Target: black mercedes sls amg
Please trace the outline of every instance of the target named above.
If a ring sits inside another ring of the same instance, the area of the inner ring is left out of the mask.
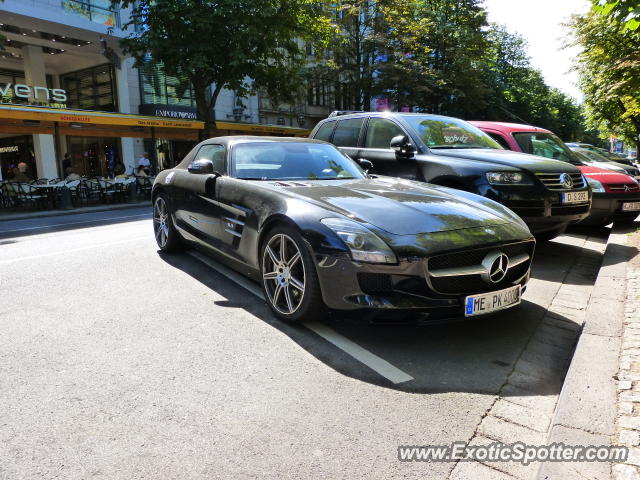
[[[156,178],[152,192],[154,233],[160,250],[168,252],[194,242],[238,271],[260,282],[272,311],[286,321],[318,320],[329,310],[418,311],[433,319],[439,319],[486,314],[517,305],[529,277],[535,242],[526,225],[512,211],[495,202],[467,192],[400,179],[368,175],[360,165],[328,143],[307,139],[236,136],[212,138],[197,145],[176,168],[162,171]]]

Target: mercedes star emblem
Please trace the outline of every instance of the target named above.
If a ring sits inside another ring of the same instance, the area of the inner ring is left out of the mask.
[[[504,279],[509,268],[509,259],[507,255],[497,250],[486,255],[482,262],[482,265],[485,270],[481,275],[483,280],[488,283],[498,283]]]
[[[565,173],[564,173],[560,175],[560,181],[563,186],[567,189],[569,189],[573,188],[574,184],[573,180],[569,174]]]

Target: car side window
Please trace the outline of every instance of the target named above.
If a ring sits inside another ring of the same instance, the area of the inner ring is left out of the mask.
[[[487,132],[486,133],[502,147],[507,150],[511,150],[508,143],[507,142],[502,135],[495,133]]]
[[[329,121],[321,125],[315,134],[314,139],[329,142],[332,133],[336,122],[334,121]]]
[[[357,147],[361,128],[364,122],[364,117],[359,118],[349,119],[339,121],[333,137],[333,144],[340,147]]]
[[[383,118],[374,118],[369,119],[365,143],[365,148],[390,149],[390,143],[392,138],[399,135],[405,135],[405,133],[398,125],[391,121]]]
[[[204,145],[200,148],[195,156],[194,155],[193,161],[201,160],[204,159],[213,161],[214,172],[225,173],[225,147],[221,145],[210,144],[212,145]]]

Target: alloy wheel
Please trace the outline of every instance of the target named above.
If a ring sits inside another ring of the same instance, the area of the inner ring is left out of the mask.
[[[153,217],[155,236],[157,242],[160,248],[164,248],[166,247],[169,235],[169,215],[167,206],[165,201],[162,197],[158,197],[154,204]]]
[[[284,234],[275,234],[268,242],[263,252],[262,264],[263,280],[266,292],[270,302],[277,311],[286,315],[291,315],[299,309],[304,296],[306,279],[304,265],[300,250],[292,238]]]

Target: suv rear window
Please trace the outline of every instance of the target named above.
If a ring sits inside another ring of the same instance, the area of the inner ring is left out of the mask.
[[[364,121],[364,117],[356,118],[339,121],[333,137],[333,144],[340,147],[357,147],[360,131]]]
[[[336,121],[328,121],[321,125],[315,134],[314,139],[329,142],[330,140],[331,134],[335,125]]]

